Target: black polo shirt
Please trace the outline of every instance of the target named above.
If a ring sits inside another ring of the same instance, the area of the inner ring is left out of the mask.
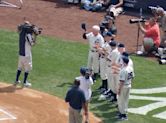
[[[84,92],[80,89],[78,88],[80,87],[74,86],[69,90],[68,91],[66,95],[65,101],[70,103],[68,104],[73,108],[77,110],[81,110],[82,109],[82,105],[86,102]]]

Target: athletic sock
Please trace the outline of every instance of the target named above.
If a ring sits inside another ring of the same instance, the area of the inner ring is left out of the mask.
[[[21,73],[21,70],[17,70],[16,79],[16,81],[18,81]]]
[[[26,83],[28,76],[28,74],[30,73],[26,72],[24,74],[24,83]]]
[[[107,79],[105,80],[103,80],[103,87],[107,90],[108,90],[108,86]]]

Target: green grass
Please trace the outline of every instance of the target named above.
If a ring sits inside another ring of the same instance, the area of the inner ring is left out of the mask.
[[[88,45],[80,43],[64,41],[60,39],[58,39],[42,36],[38,37],[37,45],[33,47],[33,69],[30,74],[29,81],[33,84],[32,88],[41,91],[57,96],[64,99],[66,93],[68,89],[72,84],[74,78],[79,75],[79,70],[80,66],[85,66],[87,62]],[[162,87],[166,86],[166,65],[159,65],[156,61],[148,60],[142,57],[132,56],[133,62],[134,60],[135,72],[136,76],[133,82],[133,88],[143,88]],[[0,30],[0,80],[7,83],[11,83],[15,80],[15,76],[17,68],[18,52],[18,34],[13,32],[5,31]],[[115,117],[116,111],[115,105],[107,101],[98,101],[99,92],[96,91],[100,84],[98,80],[93,87],[94,92],[90,107],[90,110],[103,119],[104,123],[113,123],[118,122]],[[149,113],[145,116],[133,114],[129,114],[129,120],[125,123],[165,123],[165,120],[158,119],[151,116],[166,110],[166,107],[163,108],[157,109]],[[130,100],[129,107],[138,107],[147,104],[151,103],[151,101],[146,101]],[[165,93],[163,94],[157,94],[157,96],[165,97],[166,95]]]

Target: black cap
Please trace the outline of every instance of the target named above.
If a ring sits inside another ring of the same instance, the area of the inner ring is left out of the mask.
[[[124,48],[126,46],[124,44],[120,43],[118,45],[119,48]]]
[[[83,75],[85,75],[87,70],[89,69],[86,67],[81,67],[80,69],[80,73]]]
[[[124,56],[123,55],[122,59],[124,63],[128,64],[129,60],[129,58]]]
[[[116,41],[113,41],[109,42],[109,45],[115,47],[116,45]]]
[[[129,54],[127,52],[123,52],[122,55],[122,56],[129,57]]]

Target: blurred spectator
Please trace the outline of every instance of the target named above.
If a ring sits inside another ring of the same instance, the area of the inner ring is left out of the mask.
[[[111,12],[115,17],[119,15],[119,14],[123,12],[123,6],[122,8],[124,1],[125,0],[109,0],[105,3],[104,7],[105,6],[107,9],[108,7],[107,12]]]

